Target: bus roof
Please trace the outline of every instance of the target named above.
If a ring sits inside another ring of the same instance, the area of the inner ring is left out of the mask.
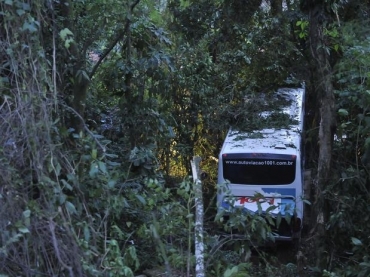
[[[300,150],[301,137],[301,133],[303,129],[304,103],[304,88],[283,88],[278,90],[275,94],[276,99],[281,98],[285,100],[286,105],[275,107],[279,110],[269,110],[263,111],[258,115],[262,118],[267,118],[274,113],[278,112],[289,116],[290,120],[290,125],[279,128],[269,128],[252,131],[241,131],[233,129],[230,129],[225,140],[220,154],[231,153],[267,153],[294,154]]]

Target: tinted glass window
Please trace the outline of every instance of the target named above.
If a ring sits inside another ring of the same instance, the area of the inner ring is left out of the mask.
[[[270,154],[251,154],[224,154],[222,158],[223,166],[223,172],[224,178],[232,183],[237,184],[270,185],[274,185],[289,184],[293,182],[295,178],[296,168],[296,156],[292,155]]]

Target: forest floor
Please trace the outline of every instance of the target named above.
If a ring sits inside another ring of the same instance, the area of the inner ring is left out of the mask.
[[[314,255],[312,241],[310,238],[302,237],[301,242],[298,247],[288,242],[281,242],[265,247],[251,248],[251,254],[248,260],[252,265],[248,276],[259,277],[312,277],[316,274],[312,271],[312,267],[314,264]],[[166,276],[164,268],[152,269],[144,270],[144,275],[138,275],[141,277],[153,277]],[[178,273],[171,272],[173,273],[171,277],[187,277],[185,273],[176,272]],[[243,276],[237,274],[234,276]]]
[[[315,272],[312,270],[315,264],[313,247],[311,239],[303,236],[298,247],[286,242],[281,242],[269,247],[261,248],[256,251],[252,251],[251,262],[253,263],[255,272],[253,276],[283,277],[311,277],[315,276]],[[274,272],[270,271],[274,269]],[[269,275],[262,275],[267,274]]]

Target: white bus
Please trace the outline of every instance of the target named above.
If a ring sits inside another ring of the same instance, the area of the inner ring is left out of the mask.
[[[303,128],[305,88],[284,88],[277,91],[273,96],[273,100],[277,103],[273,110],[266,110],[259,114],[260,118],[267,119],[263,122],[269,122],[268,117],[278,114],[285,115],[290,121],[282,127],[268,128],[247,132],[230,129],[223,144],[219,157],[218,184],[227,184],[229,192],[225,193],[220,188],[217,196],[218,208],[229,211],[236,207],[240,207],[250,212],[264,212],[273,205],[277,208],[270,208],[269,211],[273,217],[279,217],[279,212],[283,220],[274,231],[275,240],[293,240],[293,238],[299,238],[303,220],[303,193],[304,177],[302,136]],[[291,219],[289,223],[284,219],[288,213]]]

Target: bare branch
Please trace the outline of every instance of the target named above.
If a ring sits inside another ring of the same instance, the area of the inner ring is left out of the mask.
[[[49,222],[49,227],[52,237],[52,241],[56,256],[61,265],[65,268],[68,269],[70,277],[74,277],[73,271],[71,266],[69,266],[66,264],[65,264],[60,255],[58,244],[55,234],[55,224],[50,217]]]

